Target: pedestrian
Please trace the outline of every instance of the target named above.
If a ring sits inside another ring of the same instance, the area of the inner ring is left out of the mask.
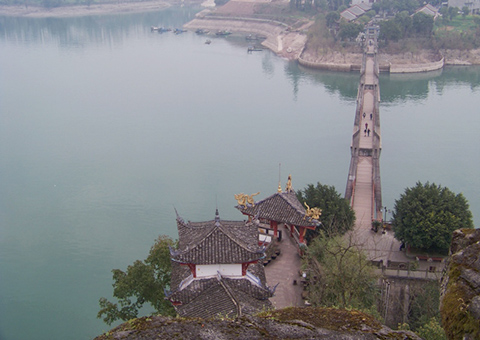
[[[365,119],[366,115],[365,111],[363,114],[363,118]]]
[[[370,129],[367,130],[367,134],[369,137],[370,133]]]
[[[368,129],[368,123],[365,123],[365,130]]]
[[[366,128],[364,131],[364,136],[366,136],[367,130]]]
[[[370,115],[370,120],[372,120],[373,116],[372,112]]]

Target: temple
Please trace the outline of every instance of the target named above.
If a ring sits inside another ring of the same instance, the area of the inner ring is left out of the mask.
[[[246,314],[253,314],[272,306],[268,299],[273,296],[274,290],[266,286],[266,280],[263,265],[258,262],[264,258],[264,247],[258,245],[258,227],[251,222],[226,221],[220,220],[218,209],[214,220],[205,222],[185,222],[177,213],[177,224],[179,236],[178,249],[171,249],[172,269],[171,284],[172,290],[166,293],[166,297],[170,300],[179,315],[185,317],[200,317],[205,318],[218,316],[229,317],[234,317]]]
[[[249,220],[257,219],[270,225],[270,229],[273,230],[273,236],[276,240],[279,236],[279,224],[284,224],[290,232],[290,236],[295,237],[299,245],[306,244],[305,236],[307,228],[313,230],[318,227],[321,223],[318,219],[321,214],[321,209],[308,207],[305,209],[297,198],[296,194],[292,187],[291,176],[289,176],[284,193],[279,183],[277,193],[255,203],[251,196],[245,196],[251,199],[237,200],[239,204],[235,207],[245,215],[249,216]],[[234,196],[238,198],[239,194]]]

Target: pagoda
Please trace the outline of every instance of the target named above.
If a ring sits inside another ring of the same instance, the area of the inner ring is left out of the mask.
[[[317,208],[311,208],[305,204],[306,208],[301,204],[297,197],[295,192],[292,188],[291,175],[289,175],[285,190],[282,193],[280,182],[276,193],[264,199],[257,202],[253,202],[253,195],[247,196],[243,200],[239,200],[241,194],[235,196],[239,204],[235,207],[245,215],[249,216],[249,220],[253,219],[265,221],[269,224],[274,234],[274,238],[278,238],[278,228],[279,224],[284,224],[289,230],[292,237],[296,235],[300,244],[306,244],[305,235],[307,229],[315,230],[321,223],[318,219],[321,214],[321,210]]]
[[[218,316],[229,317],[234,317],[246,314],[253,314],[272,307],[271,303],[268,299],[273,296],[274,290],[266,286],[266,280],[263,265],[259,261],[265,257],[264,248],[258,245],[258,228],[253,223],[241,221],[221,221],[217,210],[215,220],[203,222],[185,222],[177,213],[177,225],[179,236],[178,248],[170,250],[172,265],[171,285],[172,290],[165,294],[181,317],[200,317],[205,318]]]

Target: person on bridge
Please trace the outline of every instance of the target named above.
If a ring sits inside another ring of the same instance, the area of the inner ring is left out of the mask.
[[[370,129],[368,129],[367,132],[367,136],[371,135],[370,134]]]
[[[363,114],[363,118],[365,119],[366,115],[365,111]]]
[[[365,123],[365,129],[368,129],[368,123]]]
[[[372,112],[370,115],[370,120],[372,120],[373,116]]]

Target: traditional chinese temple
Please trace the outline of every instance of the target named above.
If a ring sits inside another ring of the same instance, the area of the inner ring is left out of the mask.
[[[321,210],[317,208],[311,208],[306,205],[306,210],[297,198],[295,191],[292,188],[291,176],[289,175],[285,190],[283,192],[280,183],[276,193],[258,202],[254,202],[253,196],[258,194],[248,196],[240,194],[235,196],[239,204],[235,207],[245,215],[249,216],[249,220],[256,219],[266,222],[273,231],[274,238],[278,238],[279,225],[284,224],[290,232],[290,236],[296,237],[300,244],[306,244],[305,236],[307,229],[315,230],[321,223],[318,219],[321,214]]]
[[[258,228],[253,223],[241,221],[221,221],[217,210],[215,220],[203,222],[185,222],[177,213],[177,224],[179,236],[178,249],[171,249],[172,269],[171,283],[172,291],[165,293],[179,315],[185,317],[200,317],[205,318],[218,316],[233,317],[245,314],[253,314],[272,306],[268,299],[273,296],[274,290],[266,286],[266,280],[263,265],[259,261],[265,257],[264,248],[258,245]]]

